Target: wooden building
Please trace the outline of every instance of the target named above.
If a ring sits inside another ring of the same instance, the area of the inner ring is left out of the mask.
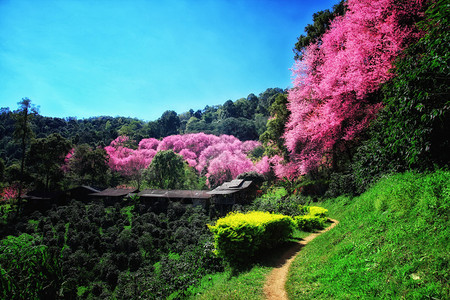
[[[140,198],[140,203],[152,208],[156,212],[166,211],[170,201],[174,202],[178,202],[182,204],[187,205],[201,206],[206,209],[209,209],[211,195],[207,191],[201,190],[172,190],[150,189],[139,192],[138,195]]]
[[[66,198],[64,192],[57,191],[53,192],[39,191],[30,191],[22,197],[26,202],[26,205],[24,205],[24,214],[27,214],[37,210],[42,212],[48,210],[54,205],[64,205]]]
[[[76,200],[85,202],[86,201],[90,201],[96,198],[92,195],[98,193],[101,191],[89,186],[82,185],[77,187],[70,189],[66,191],[66,195],[68,200]]]
[[[211,204],[214,205],[215,210],[221,215],[225,215],[227,213],[232,210],[232,209],[235,204],[246,205],[251,203],[255,197],[257,188],[255,184],[251,181],[246,180],[242,179],[235,179],[230,182],[226,182],[212,191],[208,192],[208,194],[212,195]]]
[[[113,205],[129,195],[134,193],[138,190],[136,189],[128,189],[112,188],[108,188],[100,192],[90,194],[90,196],[92,196],[95,198],[99,199],[103,199],[105,205]]]

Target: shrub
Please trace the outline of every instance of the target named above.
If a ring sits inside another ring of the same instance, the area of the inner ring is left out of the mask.
[[[309,206],[308,209],[309,210],[308,215],[321,217],[323,218],[327,216],[328,212],[328,210],[322,207],[314,206]]]
[[[298,216],[294,218],[297,228],[300,230],[308,232],[316,229],[320,229],[324,227],[326,220],[326,218],[324,218],[316,216],[308,215],[304,215],[306,216]]]
[[[245,214],[241,213],[231,213],[225,217],[218,220],[215,225],[209,227],[214,236],[216,252],[218,255],[226,260],[231,264],[248,262],[248,259],[253,257],[259,250],[270,248],[288,239],[292,234],[295,226],[292,218],[284,215],[253,211]]]
[[[320,229],[324,227],[327,217],[328,210],[324,208],[316,206],[311,206],[307,207],[308,211],[309,211],[307,215],[301,216],[297,216],[294,218],[297,228],[303,231],[312,231],[316,229]]]
[[[41,299],[50,297],[57,294],[59,283],[59,272],[58,263],[55,258],[50,255],[47,246],[41,244],[39,239],[28,234],[24,233],[19,236],[9,236],[0,241],[0,299]]]
[[[250,210],[264,211],[286,215],[293,217],[299,215],[303,215],[307,213],[306,206],[303,205],[308,202],[308,198],[300,195],[293,196],[288,196],[288,193],[285,188],[274,188],[269,191],[265,194],[255,200],[251,206]]]

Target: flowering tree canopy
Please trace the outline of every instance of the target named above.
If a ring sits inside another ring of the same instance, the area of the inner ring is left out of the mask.
[[[227,135],[218,136],[202,133],[194,133],[196,134],[175,135],[169,136],[164,138],[160,141],[153,138],[140,140],[137,150],[133,149],[128,145],[130,142],[128,137],[120,136],[105,148],[109,156],[109,165],[111,169],[119,172],[123,175],[135,179],[139,179],[143,169],[147,169],[158,151],[172,150],[176,153],[182,156],[189,165],[197,170],[200,175],[213,179],[215,184],[236,178],[240,173],[251,171],[256,171],[263,174],[269,171],[269,164],[266,157],[256,164],[246,155],[261,144],[256,141],[247,141],[243,142],[233,136]]]
[[[391,69],[393,61],[407,45],[416,39],[419,35],[414,25],[419,17],[423,1],[401,0],[348,0],[348,9],[345,15],[336,17],[332,22],[328,31],[324,33],[320,43],[313,43],[306,48],[302,60],[297,61],[293,71],[294,79],[294,87],[289,93],[288,109],[292,112],[285,133],[286,145],[292,155],[293,161],[288,168],[281,168],[286,173],[282,175],[304,174],[325,163],[332,163],[332,155],[340,151],[350,141],[355,140],[374,118],[381,104],[370,95],[379,89],[380,84],[392,77]]]

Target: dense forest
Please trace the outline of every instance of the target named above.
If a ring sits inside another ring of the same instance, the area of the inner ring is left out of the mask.
[[[81,177],[86,176],[94,177],[98,179],[81,183],[90,183],[100,187],[105,187],[111,184],[119,184],[113,177],[110,182],[104,178],[97,178],[106,171],[102,165],[101,161],[106,159],[106,154],[98,149],[105,147],[120,136],[126,136],[132,141],[136,141],[135,149],[140,140],[152,138],[160,140],[166,137],[177,134],[202,133],[216,135],[231,135],[242,141],[257,140],[266,130],[266,124],[270,114],[270,108],[279,96],[285,95],[286,91],[279,88],[269,88],[257,97],[253,94],[235,101],[228,100],[222,105],[207,106],[202,110],[192,110],[179,114],[173,111],[165,111],[158,120],[146,122],[141,120],[124,117],[112,117],[102,116],[79,120],[71,117],[66,119],[46,117],[40,115],[37,109],[29,100],[30,112],[27,124],[31,133],[29,137],[28,146],[25,150],[27,162],[25,170],[25,180],[30,184],[48,189],[50,183],[53,189],[61,189],[62,182],[38,182],[41,177],[50,176],[54,179],[61,178],[62,172],[59,166],[64,163],[63,157],[75,146],[79,154],[95,165],[90,171],[85,168],[79,171]],[[15,136],[19,122],[17,119],[22,109],[12,111],[8,108],[2,108],[0,116],[0,166],[0,170],[3,181],[12,183],[19,180],[20,162],[23,152],[22,147],[18,147],[20,140]],[[47,148],[52,148],[54,152],[49,154]],[[44,156],[47,156],[47,164],[44,163]],[[94,174],[85,174],[88,171]]]
[[[448,0],[373,0],[343,0],[329,10],[317,12],[294,47],[293,89],[270,88],[260,94],[179,114],[168,110],[158,120],[149,122],[125,117],[96,117],[80,120],[73,118],[61,119],[41,116],[28,98],[22,99],[17,110],[2,108],[0,116],[0,168],[1,196],[0,265],[2,298],[133,299],[186,298],[200,296],[199,286],[217,274],[230,271],[230,282],[262,262],[265,253],[275,253],[283,239],[272,231],[269,241],[255,246],[255,256],[243,261],[219,254],[236,247],[216,237],[233,229],[213,227],[218,216],[200,208],[173,202],[163,211],[151,210],[138,196],[131,196],[110,205],[102,201],[70,201],[33,212],[26,210],[22,195],[33,190],[58,191],[81,185],[90,185],[98,188],[117,187],[163,189],[211,189],[236,178],[253,180],[258,186],[252,200],[232,206],[234,212],[266,211],[290,217],[283,219],[291,237],[306,228],[297,225],[303,222],[316,222],[319,228],[326,225],[322,219],[309,215],[311,203],[321,202],[342,219],[347,232],[339,231],[327,248],[338,249],[331,263],[326,253],[312,262],[308,272],[324,269],[322,277],[294,274],[292,278],[301,276],[317,290],[323,277],[346,289],[332,288],[315,296],[344,298],[363,297],[447,298],[450,294],[448,283],[449,163],[450,159],[449,46],[450,38]],[[364,282],[365,277],[358,276],[357,292],[348,283],[353,281],[351,270],[369,269],[385,274],[388,287]],[[402,260],[380,257],[369,265],[357,259],[378,253],[388,256],[396,251]],[[234,242],[251,241],[264,230],[256,229],[241,234]],[[346,276],[336,276],[323,265],[340,265]],[[436,235],[431,246],[420,232]],[[291,281],[291,296],[302,294]],[[383,233],[393,232],[388,246]],[[399,233],[398,224],[408,225]],[[395,291],[402,285],[402,296]],[[359,236],[364,229],[366,240]],[[397,265],[386,268],[393,260]]]

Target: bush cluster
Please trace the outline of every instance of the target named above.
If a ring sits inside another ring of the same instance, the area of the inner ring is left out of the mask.
[[[323,229],[327,220],[327,216],[328,210],[324,208],[316,206],[307,206],[308,212],[306,215],[294,217],[295,222],[298,229],[304,231],[312,231],[316,229]]]
[[[101,203],[86,204],[74,201],[70,205],[55,207],[43,214],[37,212],[12,224],[0,229],[0,262],[2,299],[33,298],[104,299],[108,298],[123,299],[154,299],[165,298],[173,294],[180,298],[188,296],[188,288],[196,285],[200,278],[207,274],[223,270],[222,260],[213,254],[213,239],[206,225],[210,220],[202,210],[175,203],[170,205],[166,213],[156,214],[138,203],[132,204],[127,202],[119,203],[112,207],[106,207]]]
[[[260,251],[264,249],[269,249],[287,240],[292,236],[295,226],[291,217],[278,214],[272,214],[268,212],[260,212],[255,211],[246,213],[231,213],[225,217],[218,220],[214,225],[210,225],[209,227],[214,236],[215,245],[218,256],[223,258],[232,265],[240,264],[244,264],[250,260]]]
[[[255,200],[250,207],[250,210],[262,211],[287,215],[292,217],[300,215],[303,215],[307,213],[307,209],[305,205],[309,200],[309,198],[300,195],[294,196],[288,194],[287,190],[283,187],[269,189],[267,193],[260,197]]]

